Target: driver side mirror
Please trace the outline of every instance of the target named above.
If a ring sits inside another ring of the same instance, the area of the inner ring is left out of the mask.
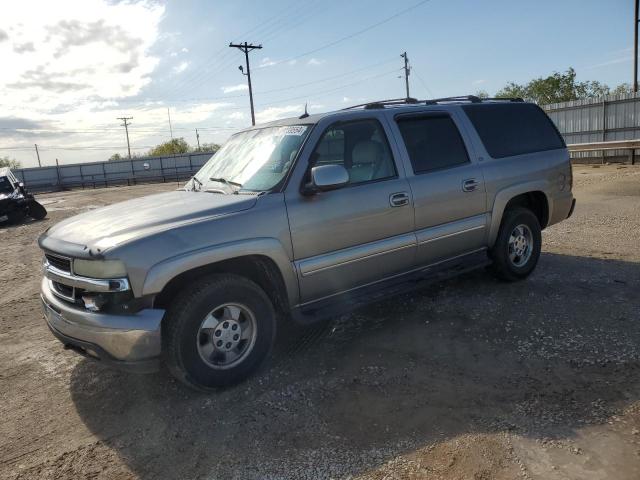
[[[322,165],[313,167],[310,172],[311,180],[305,187],[303,193],[309,195],[321,192],[333,190],[337,189],[349,183],[349,175],[346,169],[341,165],[332,164],[330,165]]]

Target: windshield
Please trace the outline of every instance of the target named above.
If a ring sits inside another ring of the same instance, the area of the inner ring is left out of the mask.
[[[14,187],[8,178],[9,177],[0,177],[0,193],[11,193],[14,191]]]
[[[250,130],[236,134],[200,169],[193,180],[188,183],[187,188],[205,191],[210,190],[227,192],[231,190],[266,191],[274,187],[285,177],[310,129],[309,125],[296,125],[294,126],[277,126]]]

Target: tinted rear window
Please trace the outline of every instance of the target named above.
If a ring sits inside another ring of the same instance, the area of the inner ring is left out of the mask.
[[[456,125],[448,115],[430,115],[426,116],[398,118],[397,122],[409,155],[414,173],[418,174],[434,170],[452,167],[469,162],[466,149]]]
[[[565,147],[564,142],[552,122],[538,106],[531,104],[505,103],[496,104],[466,105],[462,107],[470,119],[490,155],[494,158],[499,158],[561,148]]]

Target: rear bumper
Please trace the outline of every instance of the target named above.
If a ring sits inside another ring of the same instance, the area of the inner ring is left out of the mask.
[[[560,222],[568,218],[572,214],[575,207],[575,199],[570,191],[553,197],[552,198],[549,206],[551,207],[550,216],[547,226],[549,226]]]
[[[165,310],[153,309],[146,309],[131,315],[115,315],[89,312],[70,305],[59,299],[52,293],[48,279],[44,278],[41,285],[41,297],[45,320],[52,333],[68,348],[73,349],[86,356],[100,360],[106,364],[125,370],[140,372],[152,372],[158,370],[161,350],[161,321]]]

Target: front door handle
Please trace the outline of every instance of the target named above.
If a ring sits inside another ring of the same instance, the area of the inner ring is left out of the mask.
[[[476,180],[477,179],[471,178],[473,179],[467,179],[463,181],[462,186],[462,190],[465,192],[471,192],[476,190],[479,184]]]
[[[393,207],[398,207],[406,205],[410,204],[409,203],[409,196],[407,192],[399,192],[397,193],[391,194],[389,198],[390,204]]]

